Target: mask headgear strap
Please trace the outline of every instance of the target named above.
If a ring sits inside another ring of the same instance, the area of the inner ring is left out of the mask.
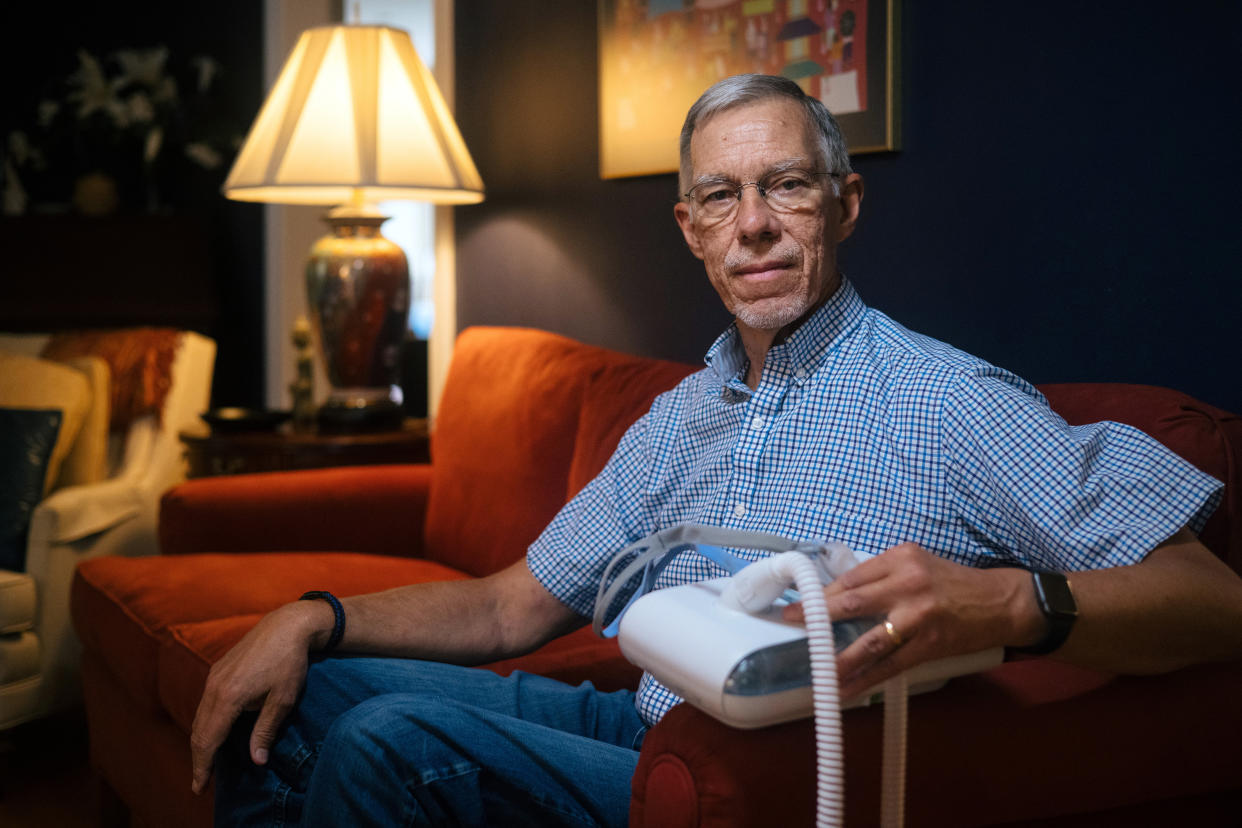
[[[777,535],[693,524],[681,524],[652,534],[623,549],[614,556],[604,571],[597,594],[592,628],[599,637],[614,638],[619,630],[620,620],[633,602],[651,590],[662,571],[678,553],[696,551],[733,575],[752,562],[726,551],[725,547],[766,550],[779,553],[804,546]],[[610,624],[604,625],[608,609],[617,596],[641,570],[642,579],[637,589]],[[636,556],[613,577],[613,570],[630,556]]]

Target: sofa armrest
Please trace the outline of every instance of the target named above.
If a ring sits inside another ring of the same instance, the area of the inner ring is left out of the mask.
[[[725,826],[810,824],[806,817],[814,812],[815,769],[812,730],[802,721],[755,730],[734,730],[685,703],[673,708],[646,736],[632,783],[630,828],[691,828],[695,826]]]
[[[1237,734],[1242,731],[1242,708],[1235,702],[1242,661],[1198,665],[1164,675],[1115,677],[1044,659],[1028,659],[952,680],[945,688],[910,698],[905,805],[909,825],[994,825],[1056,819],[1074,814],[1131,813],[1131,821],[1074,822],[1078,825],[1134,824],[1132,809],[1151,809],[1158,803],[1175,803],[1187,817],[1176,824],[1222,824],[1193,816],[1197,798],[1210,795],[1235,807],[1242,802],[1242,752],[1237,751]],[[814,807],[814,748],[811,722],[805,721],[748,731],[731,729],[684,703],[670,711],[646,736],[633,780],[630,827],[782,825],[811,824]],[[871,825],[879,823],[882,707],[874,706],[844,712],[845,825]]]
[[[346,551],[416,557],[423,553],[423,527],[430,492],[431,466],[427,464],[396,464],[263,473],[197,479],[185,482],[166,493],[160,503],[159,544],[164,555],[206,552],[306,551]]]

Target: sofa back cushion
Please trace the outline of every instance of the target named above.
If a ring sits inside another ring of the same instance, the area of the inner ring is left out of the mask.
[[[600,471],[627,427],[647,411],[654,397],[694,370],[693,366],[638,357],[580,343],[561,336],[531,329],[478,327],[465,330],[458,339],[432,437],[433,477],[425,535],[426,556],[475,575],[489,574],[517,560],[567,500]]]
[[[476,327],[465,330],[458,339],[432,434],[433,477],[425,533],[426,556],[479,577],[494,572],[519,558],[564,502],[584,388],[599,359],[600,350],[557,335],[529,329]]]
[[[1203,543],[1236,571],[1242,574],[1242,418],[1199,401],[1181,392],[1161,387],[1114,383],[1066,383],[1039,386],[1054,410],[1072,425],[1107,420],[1122,422],[1142,430],[1202,470],[1225,483],[1224,499],[1199,535]]]
[[[426,556],[479,577],[494,572],[520,558],[561,506],[600,471],[628,426],[648,409],[653,398],[696,369],[691,365],[637,357],[579,343],[565,337],[531,329],[480,327],[466,329],[458,340],[433,433],[433,477],[425,531]],[[1069,383],[1039,386],[1055,410],[1072,425],[1111,419],[1138,427],[1226,485],[1225,498],[1200,535],[1204,543],[1236,570],[1242,572],[1242,426],[1238,417],[1168,388],[1104,383]]]
[[[571,498],[603,469],[628,427],[646,413],[657,395],[673,387],[697,368],[688,364],[636,357],[614,352],[604,352],[604,358],[584,392],[572,463],[570,468],[566,500]]]

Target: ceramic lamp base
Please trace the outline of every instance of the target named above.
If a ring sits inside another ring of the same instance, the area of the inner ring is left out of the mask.
[[[408,264],[401,248],[380,234],[380,227],[387,218],[367,205],[349,205],[333,209],[325,219],[333,231],[313,245],[306,271],[307,296],[311,319],[332,391],[317,417],[320,430],[374,431],[401,427],[401,408],[390,396],[390,389],[399,382],[398,360],[408,322],[409,300]]]
[[[321,432],[344,433],[360,433],[396,430],[401,428],[405,415],[400,405],[389,397],[362,398],[357,396],[340,397],[333,395],[317,411],[317,426]]]

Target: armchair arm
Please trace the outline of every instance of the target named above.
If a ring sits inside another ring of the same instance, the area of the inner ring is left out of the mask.
[[[423,526],[430,492],[431,466],[427,464],[362,466],[250,474],[190,480],[170,490],[161,501],[159,530],[160,548],[165,555],[204,552],[307,551],[348,551],[418,557],[423,551]]]
[[[24,569],[36,586],[38,596],[33,629],[39,640],[41,681],[36,710],[40,714],[81,702],[77,680],[80,649],[69,619],[70,586],[78,563],[104,556],[140,556],[156,552],[156,493],[131,479],[114,479],[95,484],[72,486],[54,492],[33,510]]]
[[[107,530],[135,517],[142,511],[144,503],[153,502],[155,492],[146,489],[133,480],[122,478],[114,478],[101,482],[67,487],[53,492],[36,506],[31,519],[31,533],[41,543],[69,543]]]

